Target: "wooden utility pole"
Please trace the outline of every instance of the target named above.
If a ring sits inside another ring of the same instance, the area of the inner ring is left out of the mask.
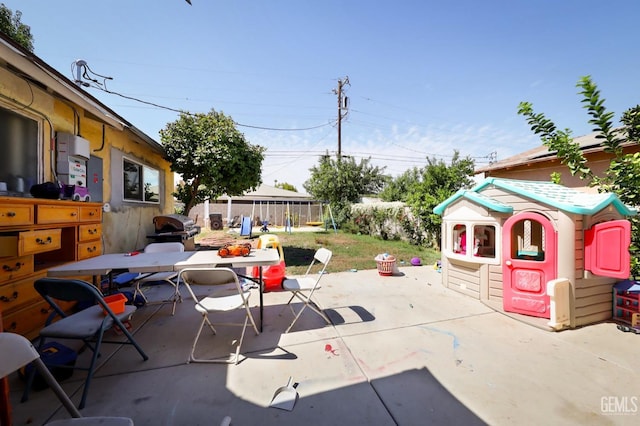
[[[348,108],[348,98],[344,96],[343,87],[345,85],[350,85],[348,76],[346,76],[344,80],[340,79],[338,81],[338,85],[337,89],[334,89],[334,93],[337,94],[338,106],[338,117],[337,121],[338,139],[338,145],[337,158],[341,160],[341,121],[346,115]],[[343,110],[345,110],[344,116],[343,114]]]

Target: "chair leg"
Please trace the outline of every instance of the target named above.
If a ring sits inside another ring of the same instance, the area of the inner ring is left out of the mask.
[[[168,281],[170,284],[174,286],[175,291],[172,300],[172,316],[175,315],[176,304],[178,303],[182,303],[182,297],[179,288],[179,283],[175,283],[172,281]]]
[[[140,288],[142,283],[139,281],[137,281],[135,285],[135,287],[133,297],[134,302],[137,295],[139,295],[141,296],[145,303],[145,304],[149,303],[144,293]]]
[[[101,330],[99,334],[95,345],[95,349],[92,356],[90,365],[87,371],[87,377],[86,377],[83,391],[80,403],[78,407],[79,409],[83,409],[85,406],[89,388],[92,379],[98,356],[99,356],[99,351],[104,333],[104,330]]]
[[[240,339],[238,343],[236,348],[235,357],[230,360],[230,363],[237,365],[239,361],[239,357],[240,351],[244,337],[247,325],[249,318],[249,316],[245,316],[245,319]]]
[[[202,320],[192,345],[191,352],[187,363],[192,362],[201,362],[195,356],[195,352],[198,340],[199,340],[200,336],[205,324],[207,324],[212,331],[214,335],[218,334],[205,313],[202,316]]]
[[[301,315],[304,309],[308,307],[322,317],[328,325],[332,324],[330,320],[327,316],[318,305],[314,301],[309,298],[306,298],[297,292],[293,294],[303,303],[303,305],[300,310],[296,313],[292,305],[289,305],[292,312],[295,316],[294,320],[292,322],[286,330],[285,334],[289,332],[292,328]]]
[[[282,314],[287,307],[290,307],[290,304],[296,296],[297,292],[293,290],[291,298],[288,301],[283,307],[280,313],[279,312],[279,316],[282,316]]]
[[[191,353],[188,362],[199,363],[220,363],[235,364],[237,365],[240,359],[240,353],[246,330],[246,329],[250,319],[253,327],[257,335],[259,333],[251,315],[245,315],[244,324],[229,324],[227,325],[242,326],[242,332],[239,340],[236,346],[235,353],[232,357],[225,359],[203,359],[195,357],[195,351],[199,337],[206,321],[216,335],[215,329],[205,314],[202,322],[193,343]]]

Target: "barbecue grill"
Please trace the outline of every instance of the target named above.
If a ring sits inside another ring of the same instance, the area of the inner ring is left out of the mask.
[[[194,220],[185,215],[175,214],[168,214],[154,217],[153,221],[155,228],[155,234],[149,235],[147,237],[157,242],[182,242],[190,239],[201,232],[200,226],[196,226]]]

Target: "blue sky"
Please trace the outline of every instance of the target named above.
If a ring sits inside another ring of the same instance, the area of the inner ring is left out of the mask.
[[[576,84],[581,76],[591,74],[617,121],[623,111],[640,103],[640,89],[637,21],[640,17],[640,3],[636,0],[597,1],[593,0],[463,0],[455,1],[277,0],[192,0],[192,7],[184,0],[110,0],[105,2],[65,0],[1,0],[9,9],[22,11],[22,22],[31,26],[36,54],[67,77],[72,78],[71,63],[82,58],[95,73],[114,78],[106,84],[108,90],[171,108],[199,112],[215,109],[232,117],[250,142],[267,148],[263,171],[263,183],[290,182],[300,190],[319,154],[337,152],[337,97],[333,92],[339,80],[348,76],[349,113],[342,123],[342,154],[371,159],[374,165],[385,166],[387,173],[395,176],[412,167],[425,165],[427,156],[448,160],[455,149],[476,159],[478,165],[485,164],[493,151],[499,160],[541,144],[516,111],[519,101],[529,101],[561,128],[570,128],[576,137],[591,132]],[[158,131],[178,117],[176,112],[133,101],[92,88],[85,89],[144,132],[159,141]]]

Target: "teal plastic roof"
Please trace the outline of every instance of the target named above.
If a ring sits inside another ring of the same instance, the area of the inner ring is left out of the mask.
[[[567,212],[582,215],[593,215],[611,204],[622,216],[632,216],[637,214],[636,210],[622,203],[616,195],[611,193],[590,194],[550,182],[542,181],[529,181],[498,178],[488,178],[468,190],[461,190],[434,208],[434,213],[441,215],[447,207],[460,198],[468,199],[491,210],[504,213],[509,213],[513,211],[513,207],[482,194],[482,191],[490,187],[497,187],[554,207]]]

